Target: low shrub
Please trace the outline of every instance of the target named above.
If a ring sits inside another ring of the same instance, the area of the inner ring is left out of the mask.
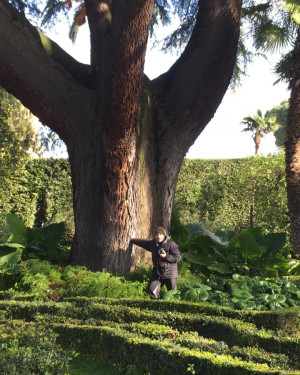
[[[0,324],[0,373],[3,375],[46,375],[44,374],[58,375],[67,374],[69,361],[75,354],[61,348],[56,341],[58,335],[48,328],[40,324],[25,324],[22,322],[8,321],[4,324]]]
[[[279,330],[289,334],[300,332],[300,311],[298,307],[280,309],[269,311],[241,310],[235,310],[231,308],[205,302],[193,302],[178,300],[157,300],[125,299],[119,300],[107,298],[97,298],[75,297],[73,298],[66,298],[65,301],[70,302],[77,306],[89,306],[97,303],[109,305],[119,305],[137,308],[143,310],[150,310],[166,312],[171,311],[181,313],[202,314],[232,318],[255,324],[259,328],[263,328],[271,330]]]
[[[272,368],[266,363],[257,364],[251,361],[247,362],[234,357],[230,355],[219,354],[195,349],[184,348],[167,340],[160,340],[152,339],[131,333],[120,328],[106,326],[96,327],[54,324],[53,328],[59,335],[60,344],[65,347],[69,348],[71,347],[83,354],[97,354],[102,357],[120,365],[125,368],[128,364],[132,364],[138,367],[143,373],[147,373],[165,375],[172,375],[175,373],[185,374],[190,365],[193,365],[194,370],[194,374],[217,374],[221,375],[268,374],[287,375],[300,373],[296,371],[285,370],[279,367]]]
[[[117,277],[107,272],[93,272],[89,271],[84,267],[75,267],[69,266],[64,269],[62,276],[65,288],[64,293],[65,296],[109,297],[114,298],[142,298],[146,296],[146,292],[147,282],[130,282],[121,277]]]
[[[75,267],[71,266],[63,267],[44,260],[36,259],[30,259],[21,263],[21,273],[18,274],[18,281],[11,287],[7,290],[0,293],[0,300],[8,296],[8,298],[21,298],[21,294],[31,295],[36,299],[59,301],[65,296],[109,297],[116,298],[144,298],[149,295],[146,293],[148,283],[144,280],[143,282],[127,280],[123,277],[115,276],[107,272],[93,272],[88,270],[84,267]]]
[[[159,346],[164,346],[166,342],[176,347],[176,353],[182,349],[213,354],[239,358],[237,361],[242,361],[258,363],[273,370],[277,366],[284,370],[289,365],[296,369],[299,364],[299,351],[300,335],[287,335],[280,331],[268,331],[258,328],[255,324],[223,316],[225,315],[212,316],[194,311],[193,313],[177,313],[176,308],[190,307],[195,309],[201,305],[160,301],[139,301],[141,308],[126,307],[125,304],[131,300],[121,300],[101,299],[101,304],[99,298],[90,299],[77,297],[68,302],[58,303],[42,302],[0,301],[0,310],[5,314],[1,318],[23,319],[29,321],[36,321],[56,327],[63,327],[64,330],[71,329],[68,333],[69,337],[60,336],[61,344],[87,355],[93,355],[103,349],[99,340],[99,332],[103,332],[104,327],[108,327],[114,334],[123,336],[124,331],[133,335],[130,340],[138,340],[142,337],[147,342],[140,345],[153,345],[154,341]],[[229,309],[220,308],[219,312],[230,312]],[[153,310],[143,309],[148,304]],[[173,307],[172,311],[166,311],[167,306]],[[127,364],[138,364],[130,359]],[[161,308],[165,311],[157,311],[153,307]],[[243,312],[235,311],[243,317]],[[255,312],[250,312],[252,317]],[[60,328],[56,332],[61,333]],[[220,374],[224,371],[222,367]],[[65,344],[65,340],[70,344]]]

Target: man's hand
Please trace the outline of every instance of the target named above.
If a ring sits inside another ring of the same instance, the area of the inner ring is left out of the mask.
[[[159,254],[161,258],[166,258],[167,255],[165,250],[163,249],[162,248],[160,252],[159,250]]]

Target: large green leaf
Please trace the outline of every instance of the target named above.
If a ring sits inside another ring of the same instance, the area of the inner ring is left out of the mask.
[[[236,232],[231,227],[223,226],[218,229],[215,234],[221,239],[224,244],[228,244],[228,241],[236,235]]]
[[[286,233],[270,233],[260,237],[258,240],[262,245],[266,247],[268,256],[269,255],[275,255],[279,253],[280,253],[286,242]]]
[[[219,276],[213,275],[209,278],[208,283],[208,285],[212,287],[213,289],[222,290],[220,291],[224,290],[225,282],[224,278]]]
[[[44,255],[49,251],[56,249],[65,231],[65,227],[64,223],[53,223],[55,224],[50,224],[44,227],[36,229],[28,229],[28,233],[29,247],[32,250],[37,253],[44,253]]]
[[[211,264],[211,260],[208,258],[206,254],[201,254],[193,252],[186,252],[182,254],[185,257],[190,261],[193,263],[200,264],[198,265],[208,266]]]
[[[237,300],[244,300],[246,301],[254,298],[254,296],[247,290],[233,290],[232,292],[232,296]],[[234,302],[236,302],[235,299]]]
[[[23,245],[18,243],[14,243],[6,242],[7,243],[2,243],[0,244],[0,248],[24,248],[24,246]]]
[[[18,264],[21,259],[22,254],[23,250],[20,248],[15,251],[1,257],[0,258],[0,267],[2,267],[4,265],[12,269]]]
[[[214,241],[208,236],[204,234],[200,235],[198,235],[193,237],[190,244],[191,250],[193,250],[197,251],[202,250],[206,251],[212,250],[215,245]]]
[[[192,236],[196,236],[204,233],[204,228],[202,224],[200,223],[195,222],[193,223],[188,223],[187,222],[186,227]]]
[[[208,268],[212,271],[216,271],[222,274],[228,274],[232,272],[232,270],[224,263],[214,263],[208,266]]]
[[[165,300],[180,300],[181,298],[181,292],[178,290],[169,290],[164,293],[163,298]]]
[[[41,228],[40,229],[43,242],[46,247],[51,249],[56,247],[63,236],[65,231],[65,226],[63,222],[59,223],[57,223],[51,224],[45,227]]]
[[[187,300],[196,301],[204,301],[208,299],[209,295],[206,289],[201,287],[202,288],[196,288],[189,290],[185,293],[185,297]]]
[[[272,256],[268,257],[266,256],[262,257],[252,260],[252,266],[259,270],[261,273],[269,277],[275,277],[287,275],[289,271],[289,262],[284,256],[280,255],[275,255],[277,256]]]
[[[12,236],[9,237],[8,242],[22,244],[20,245],[26,246],[27,244],[27,229],[21,219],[20,219],[15,215],[9,212],[6,216],[6,220],[8,227],[9,231],[11,232]]]
[[[240,233],[239,236],[240,249],[239,249],[241,254],[246,261],[247,263],[248,259],[250,259],[254,258],[260,255],[261,255],[261,250],[255,238],[254,231],[250,229],[245,230]]]
[[[223,246],[227,246],[228,244],[228,240],[222,238],[209,231],[205,228],[204,229],[205,234],[209,236],[212,240],[218,244]]]

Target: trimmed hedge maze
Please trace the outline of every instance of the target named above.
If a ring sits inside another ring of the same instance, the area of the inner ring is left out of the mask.
[[[0,300],[0,323],[4,325],[14,321],[29,326],[43,324],[52,328],[58,335],[57,341],[64,348],[74,350],[82,355],[105,359],[124,367],[134,365],[143,373],[166,375],[187,374],[241,375],[246,374],[299,374],[300,342],[300,308],[269,312],[237,311],[212,305],[177,302],[140,300],[119,300],[81,297],[67,299],[60,303],[48,302]]]

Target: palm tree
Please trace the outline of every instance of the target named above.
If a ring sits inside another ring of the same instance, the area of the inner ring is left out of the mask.
[[[246,127],[241,131],[247,131],[252,132],[252,137],[254,141],[255,145],[255,155],[258,154],[259,149],[261,141],[264,135],[273,132],[277,129],[278,125],[276,122],[275,116],[269,115],[263,115],[261,110],[258,108],[256,115],[252,116],[248,116],[244,118],[241,124]]]
[[[285,147],[286,157],[286,174],[287,188],[288,206],[292,237],[292,246],[295,253],[300,253],[300,146],[300,79],[300,4],[299,0],[284,0],[286,1],[273,0],[257,6],[254,0],[248,10],[248,17],[257,20],[252,25],[252,34],[254,38],[254,45],[258,50],[269,51],[274,51],[280,48],[290,46],[291,52],[285,54],[276,67],[276,71],[279,75],[281,80],[288,81],[291,92],[287,117]]]

